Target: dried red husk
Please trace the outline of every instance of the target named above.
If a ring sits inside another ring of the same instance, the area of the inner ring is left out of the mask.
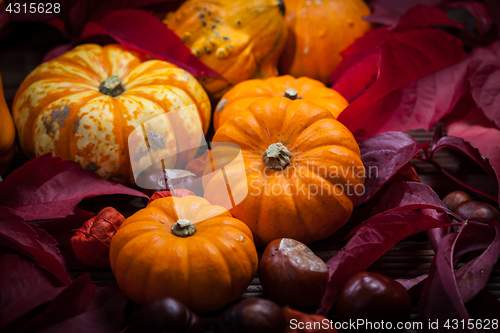
[[[101,268],[110,268],[109,255],[109,249],[112,238],[126,218],[112,207],[107,207],[102,210],[94,217],[86,221],[81,228],[76,230],[74,236],[70,239],[76,258],[88,267]]]

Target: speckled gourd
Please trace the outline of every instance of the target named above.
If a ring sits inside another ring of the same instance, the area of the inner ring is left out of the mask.
[[[174,119],[165,120],[160,132],[154,134],[161,139],[155,147],[158,153],[171,154],[168,168],[184,164],[195,155],[197,151],[191,151],[191,156],[184,155],[185,161],[175,157],[183,148],[197,147],[201,137],[194,135],[200,132],[200,123],[206,134],[210,122],[211,108],[209,99],[202,87],[192,75],[172,64],[157,60],[144,61],[142,57],[118,45],[101,46],[93,44],[81,45],[57,58],[42,64],[30,73],[18,90],[13,103],[13,116],[23,151],[30,157],[51,153],[62,158],[78,162],[83,168],[95,172],[104,179],[125,184],[134,183],[128,144],[129,134],[149,120],[188,105],[195,105],[197,112]],[[147,152],[134,152],[134,163],[151,163]],[[173,133],[173,127],[181,129],[185,133],[184,140],[177,140]]]
[[[192,53],[204,63],[222,75],[224,79],[212,77],[203,77],[199,79],[211,97],[217,100],[230,86],[251,78],[267,78],[277,75],[277,62],[285,44],[287,33],[286,23],[284,17],[285,9],[282,0],[256,0],[252,1],[244,0],[235,1],[213,0],[188,0],[176,11],[167,15],[164,23],[180,37],[185,45],[190,48]]]

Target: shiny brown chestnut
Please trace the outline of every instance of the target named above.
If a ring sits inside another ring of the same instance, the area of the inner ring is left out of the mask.
[[[248,298],[238,303],[227,310],[218,318],[213,333],[283,333],[287,327],[287,323],[283,309],[273,302],[265,299],[257,298]]]
[[[412,303],[411,299],[406,289],[399,283],[387,276],[380,274],[368,272],[361,272],[356,274],[345,284],[338,297],[336,308],[341,319],[346,320],[350,320],[363,319],[373,321],[379,321],[381,320],[393,322],[406,320],[410,317]]]
[[[471,200],[470,196],[466,193],[462,191],[453,191],[444,197],[443,202],[448,209],[454,212],[458,206],[459,205],[463,202]]]
[[[470,200],[471,201],[466,201],[462,203],[455,209],[455,213],[464,219],[479,218],[489,220],[495,220],[500,221],[500,213],[494,207],[487,203],[483,202]]]
[[[264,290],[270,297],[274,301],[281,305],[288,305],[293,308],[304,309],[318,304],[321,300],[325,292],[328,279],[328,268],[324,262],[317,256],[305,245],[297,240],[286,238],[281,238],[273,241],[268,245],[261,259],[259,267],[259,272],[261,284]]]
[[[157,299],[143,306],[134,317],[132,322],[123,333],[137,333],[141,332],[156,333],[202,333],[204,329],[203,323],[200,317],[176,299],[169,297]]]

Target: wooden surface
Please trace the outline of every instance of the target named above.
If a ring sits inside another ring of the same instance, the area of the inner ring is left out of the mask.
[[[3,78],[4,89],[8,105],[11,106],[16,91],[23,79],[39,64],[45,53],[56,46],[68,42],[57,30],[42,24],[32,23],[14,25],[10,34],[0,40],[0,72]],[[369,270],[388,275],[394,278],[411,278],[419,276],[428,272],[434,253],[428,243],[425,234],[419,234],[402,242],[389,251],[372,265]],[[461,154],[448,151],[439,151],[435,156],[435,160],[442,166],[468,183],[496,197],[496,190],[492,183],[482,170]],[[438,172],[429,164],[419,161],[411,161],[420,176],[422,182],[430,185],[441,198],[451,191],[461,188]],[[332,257],[345,243],[340,240],[359,222],[354,217],[346,226],[335,235],[325,240],[316,242],[310,245],[311,249],[325,261]],[[129,215],[141,207],[142,202],[136,199],[132,202],[114,197],[89,200],[85,200],[82,204],[83,208],[96,212],[102,208],[111,205],[115,207],[125,215]],[[116,283],[110,270],[90,270],[91,277],[96,284],[103,285]],[[497,261],[486,287],[490,291],[500,298],[500,265]],[[242,298],[253,297],[265,297],[257,275]],[[207,332],[211,332],[216,318],[227,306],[221,310],[201,315],[204,320]],[[409,132],[421,143],[430,140],[431,134],[422,130]],[[27,160],[18,149],[12,165],[11,170],[21,165]],[[416,320],[418,302],[415,302],[411,319]],[[80,275],[84,271],[74,271],[74,275]],[[129,313],[133,313],[134,308],[128,309]],[[259,249],[259,256],[263,250]]]

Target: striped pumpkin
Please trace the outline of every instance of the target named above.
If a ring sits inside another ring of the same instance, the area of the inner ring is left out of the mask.
[[[200,140],[200,135],[194,135],[201,126],[206,134],[210,120],[210,102],[204,90],[195,78],[185,71],[167,62],[156,60],[145,61],[142,57],[118,45],[99,46],[92,44],[79,46],[55,59],[40,65],[24,80],[17,93],[13,105],[13,115],[22,148],[29,158],[51,152],[57,156],[78,162],[82,167],[95,172],[104,179],[126,184],[133,183],[127,138],[134,129],[151,119],[184,106],[195,105],[199,116],[192,117],[165,124],[161,149],[163,153],[174,155],[179,151],[198,145],[187,140],[178,140],[172,135],[174,126],[188,136],[192,131],[194,140]],[[185,163],[197,153],[191,149],[190,154],[183,156],[184,160],[172,158],[167,167],[175,167]],[[144,158],[144,163],[149,163],[147,154],[135,153],[134,158]]]

